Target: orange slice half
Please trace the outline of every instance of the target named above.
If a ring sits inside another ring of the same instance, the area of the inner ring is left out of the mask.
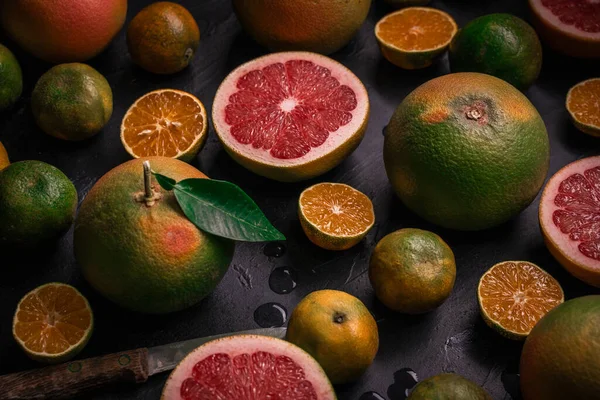
[[[458,30],[457,24],[449,14],[433,8],[425,7],[410,7],[392,13],[384,17],[376,24],[375,33],[384,57],[394,64],[406,69],[415,69],[424,68],[432,64],[436,58],[445,52]]]
[[[484,274],[480,280],[478,288],[478,297],[481,313],[487,324],[508,338],[519,340],[525,339],[539,320],[553,308],[564,302],[564,293],[559,283],[548,273],[533,263],[522,261],[506,261],[495,265]]]
[[[600,137],[600,78],[594,78],[582,82],[571,88],[568,93],[566,102],[566,106],[576,127],[583,132],[593,136]]]
[[[76,289],[71,286],[60,283],[50,283],[41,286],[25,295],[18,305],[13,321],[13,336],[29,357],[35,360],[48,363],[55,363],[67,361],[79,353],[87,343],[91,335],[93,327],[93,314],[88,302]]]
[[[308,188],[301,193],[299,200],[299,216],[302,227],[308,238],[316,245],[329,250],[345,250],[359,243],[373,226],[375,221],[375,215],[371,200],[363,193],[345,184],[333,183],[319,183]]]
[[[190,93],[171,89],[163,89],[148,93],[134,102],[125,115],[121,127],[121,140],[127,152],[135,158],[154,156],[161,156],[190,161],[196,156],[206,141],[208,127],[206,110],[202,102]]]

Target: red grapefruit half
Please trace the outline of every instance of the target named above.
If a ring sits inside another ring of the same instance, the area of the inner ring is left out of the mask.
[[[189,354],[172,372],[163,390],[161,400],[335,400],[336,396],[331,384],[320,366],[310,355],[291,343],[282,340],[264,336],[248,335],[237,335],[213,341],[201,346]]]
[[[539,216],[542,232],[547,246],[552,255],[573,275],[583,281],[593,286],[600,287],[600,155],[579,160],[566,166],[556,173],[548,182],[544,190],[540,205]]]
[[[280,52],[261,57],[242,65],[229,74],[217,91],[213,106],[213,123],[218,136],[230,156],[243,166],[260,175],[276,180],[287,182],[300,181],[320,175],[336,166],[358,146],[365,133],[369,112],[368,93],[358,77],[341,64],[325,56],[307,52]]]
[[[551,47],[558,51],[570,56],[588,58],[600,58],[600,1],[596,0],[529,0],[529,4],[532,11],[533,22],[540,37]]]

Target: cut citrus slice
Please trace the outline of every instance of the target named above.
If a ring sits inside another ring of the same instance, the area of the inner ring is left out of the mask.
[[[307,179],[317,176],[335,167],[357,147],[365,133],[369,112],[369,101],[367,91],[361,82],[350,70],[328,57],[306,52],[283,52],[271,54],[251,61],[232,71],[218,89],[213,106],[213,121],[217,135],[231,157],[246,168],[260,175],[276,180],[289,182]]]
[[[388,61],[400,67],[407,69],[415,69],[424,68],[431,65],[436,58],[445,52],[458,30],[457,25],[452,17],[443,11],[427,7],[410,7],[392,13],[381,19],[375,27],[375,34],[380,46],[381,52]]]
[[[319,183],[308,188],[301,193],[299,200],[299,216],[302,227],[310,241],[320,247],[330,250],[345,250],[359,243],[374,225],[375,217],[372,201],[363,193],[345,184],[333,183]]]
[[[539,210],[539,220],[544,240],[550,252],[564,268],[577,278],[589,284],[600,288],[600,156],[595,156],[582,159],[569,164],[561,169],[550,178],[542,194]]]
[[[87,343],[91,335],[93,327],[93,314],[88,302],[76,289],[71,286],[60,283],[50,283],[41,286],[26,294],[19,303],[13,321],[13,336],[29,357],[40,362],[55,363],[67,361],[79,353]]]
[[[563,291],[559,283],[549,274],[533,263],[522,261],[505,261],[495,265],[486,272],[480,280],[478,288],[478,298],[481,312],[484,319],[489,326],[508,338],[519,340],[525,339],[539,320],[549,311],[564,301]]]
[[[567,94],[566,106],[576,127],[583,132],[593,136],[600,136],[600,78],[594,78],[582,82],[572,87]]]
[[[154,156],[161,156],[179,159],[185,161],[191,161],[197,154],[205,143],[207,135],[207,116],[205,108],[201,101],[191,94],[186,92],[170,89],[161,89],[146,94],[134,102],[125,115],[121,127],[121,140],[127,152],[135,158]]]

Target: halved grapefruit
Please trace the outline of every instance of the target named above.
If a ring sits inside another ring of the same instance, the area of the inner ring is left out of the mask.
[[[331,384],[319,364],[307,353],[298,347],[286,341],[265,336],[247,335],[237,335],[213,341],[201,346],[188,355],[172,372],[163,390],[161,400],[261,400],[265,399],[280,400],[335,400],[336,396]]]
[[[543,192],[539,212],[540,223],[545,242],[550,252],[572,275],[593,286],[600,287],[600,155],[579,160],[566,166],[556,173],[548,182]]]
[[[261,57],[242,65],[229,74],[217,91],[213,106],[213,122],[218,136],[230,156],[243,166],[260,175],[279,181],[290,182],[304,180],[320,175],[336,166],[358,146],[365,133],[369,112],[368,94],[363,84],[350,70],[328,57],[308,52],[280,52]]]
[[[600,58],[600,1],[596,0],[529,0],[529,4],[532,11],[533,22],[537,32],[547,45],[564,54],[576,57],[591,58]]]

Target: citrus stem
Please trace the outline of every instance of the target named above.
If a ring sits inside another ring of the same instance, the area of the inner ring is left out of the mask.
[[[151,186],[151,177],[152,179],[151,172],[151,168],[150,163],[149,161],[145,161],[143,162],[144,174],[144,179],[145,197],[146,201],[149,201],[154,199],[154,193]]]

